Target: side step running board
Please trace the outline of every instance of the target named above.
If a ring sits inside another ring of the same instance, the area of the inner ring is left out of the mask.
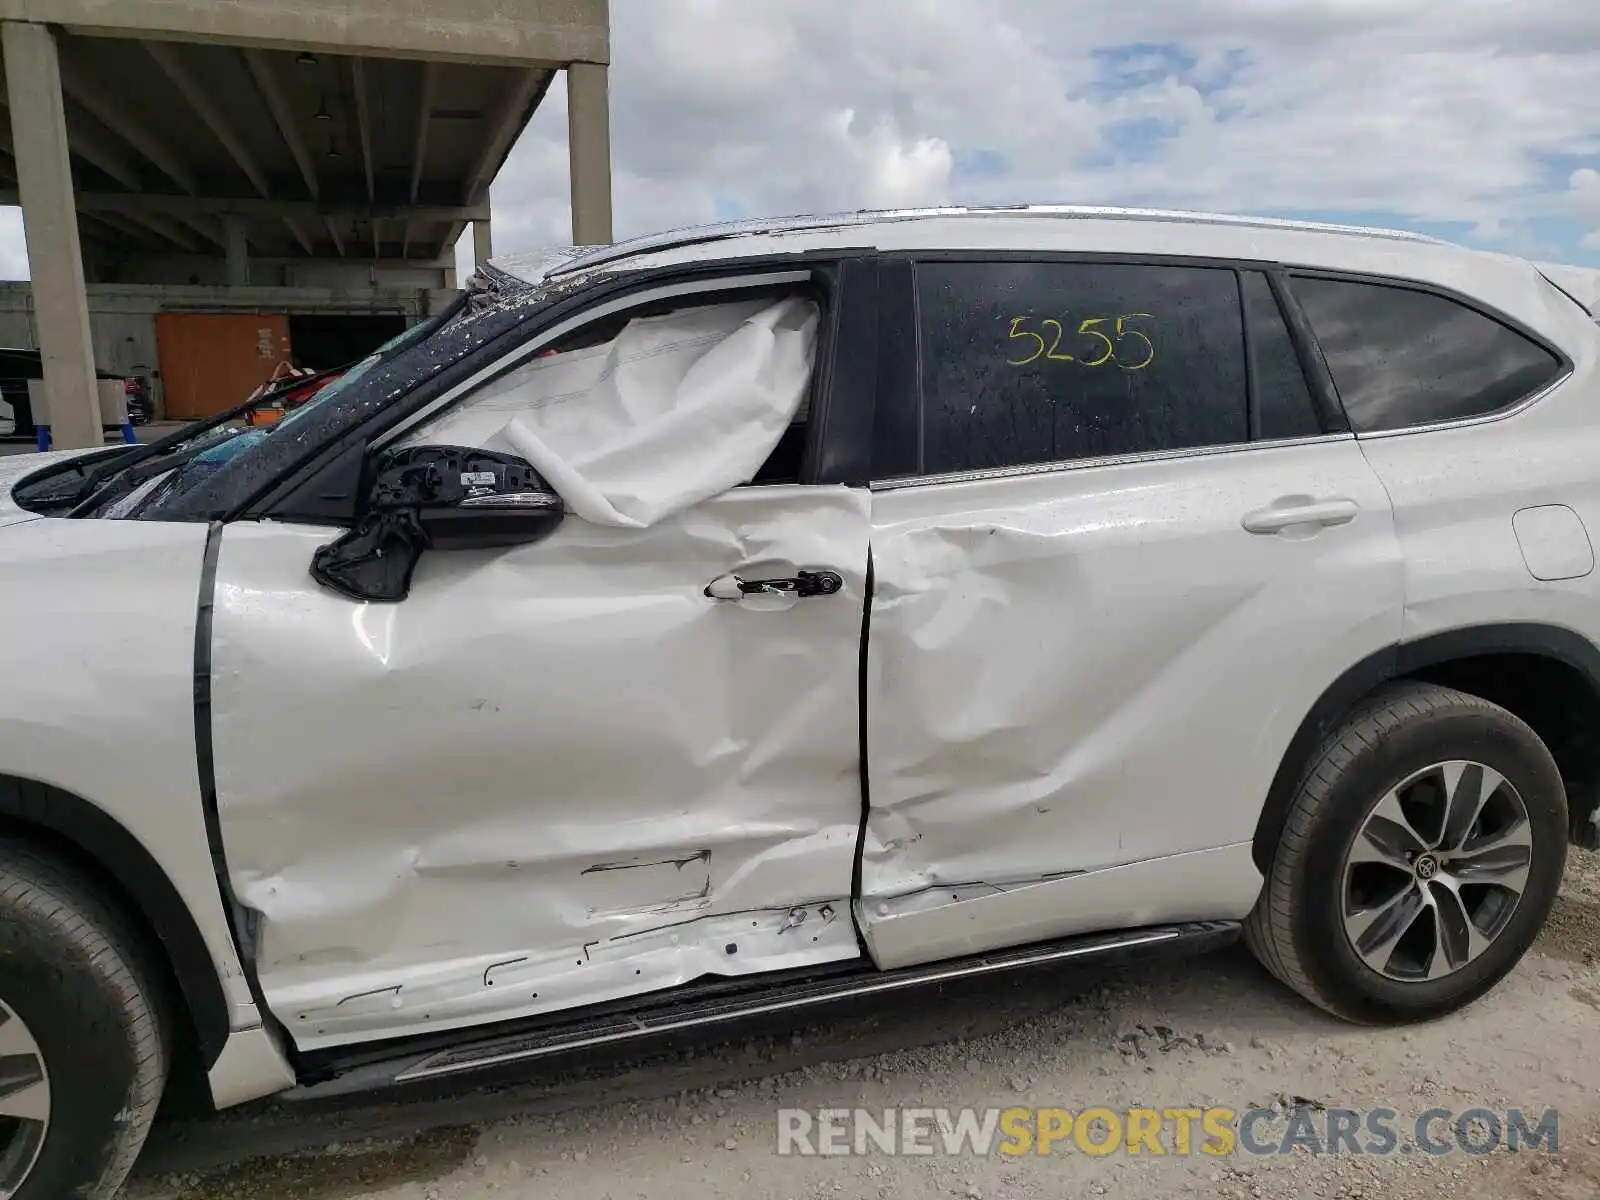
[[[317,1100],[395,1086],[437,1081],[625,1043],[692,1032],[707,1032],[737,1022],[820,1008],[826,1005],[1083,960],[1099,965],[1122,958],[1167,952],[1196,952],[1232,942],[1238,935],[1238,922],[1210,921],[1085,936],[884,972],[868,969],[780,986],[756,986],[731,996],[698,1000],[665,996],[658,1003],[603,1017],[573,1015],[564,1020],[543,1019],[538,1027],[424,1051],[397,1049],[392,1057],[366,1062],[328,1080],[292,1090],[285,1099]]]

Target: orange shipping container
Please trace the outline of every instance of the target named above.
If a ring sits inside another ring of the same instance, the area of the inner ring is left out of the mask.
[[[165,392],[166,414],[169,419],[195,419],[213,415],[242,402],[283,363],[290,361],[291,349],[288,316],[259,314],[158,314],[155,319],[160,365]]]

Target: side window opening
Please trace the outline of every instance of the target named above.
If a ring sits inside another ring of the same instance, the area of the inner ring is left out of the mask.
[[[1351,425],[1358,435],[1489,415],[1511,407],[1557,379],[1564,368],[1560,359],[1546,348],[1497,320],[1448,297],[1404,286],[1297,274],[1292,289],[1319,342]]]
[[[1243,310],[1237,275],[1232,268],[1068,261],[962,262],[931,261],[916,264],[917,354],[922,416],[920,472],[932,474],[1249,442],[1250,430]]]
[[[812,395],[818,378],[814,371],[799,408],[767,459],[751,478],[737,486],[796,483],[803,479]],[[609,316],[573,332],[540,352],[540,357],[551,357],[572,351],[596,348],[614,341],[633,320],[663,316],[708,304],[698,296],[695,304],[686,304],[677,299],[659,301]],[[792,296],[804,296],[816,302],[820,311],[824,311],[820,289],[777,288],[740,293],[740,298],[766,298],[776,301]],[[726,302],[733,297],[720,296],[709,303]]]
[[[405,437],[408,444],[451,444],[514,453],[524,458],[561,494],[570,512],[594,523],[640,527],[740,484],[803,480],[811,393],[817,382],[824,301],[820,286],[787,284],[657,299],[596,319],[544,347]]]

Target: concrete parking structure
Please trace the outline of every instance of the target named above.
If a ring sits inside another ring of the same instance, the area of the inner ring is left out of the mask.
[[[559,71],[567,73],[573,238],[580,245],[611,240],[608,95],[609,25],[606,0],[295,0],[267,5],[218,5],[200,0],[0,0],[11,136],[0,145],[0,201],[23,205],[32,280],[32,319],[43,355],[55,444],[72,447],[98,442],[89,289],[125,289],[190,288],[189,311],[362,311],[348,296],[362,290],[417,293],[454,289],[454,245],[470,224],[480,260],[492,250],[488,185]],[[385,299],[379,309],[418,319],[428,308]]]

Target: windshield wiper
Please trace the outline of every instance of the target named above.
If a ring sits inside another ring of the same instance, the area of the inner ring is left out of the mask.
[[[69,517],[81,517],[93,508],[96,497],[102,489],[143,464],[178,451],[185,445],[275,399],[283,392],[306,382],[305,376],[283,380],[258,395],[213,416],[184,426],[156,440],[114,457],[87,472],[78,467],[85,478],[70,498]]]

